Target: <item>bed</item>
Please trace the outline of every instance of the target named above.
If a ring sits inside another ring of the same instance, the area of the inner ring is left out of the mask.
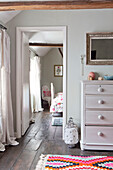
[[[52,82],[51,84],[51,101],[50,112],[54,113],[55,112],[63,112],[63,92],[60,92],[55,95],[55,92],[54,87]]]
[[[64,93],[60,92],[56,94],[55,93],[55,89],[53,85],[53,83],[51,83],[51,102],[50,111],[52,114],[52,126],[62,126],[63,124],[63,94]]]
[[[56,112],[63,112],[63,93],[61,92],[59,93],[57,93],[56,96],[52,101],[50,108],[50,112],[53,112],[51,113]]]

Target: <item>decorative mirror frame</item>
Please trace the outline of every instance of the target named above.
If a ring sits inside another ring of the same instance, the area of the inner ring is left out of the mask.
[[[103,39],[101,38],[109,39],[113,39],[113,32],[98,32],[96,33],[86,33],[86,64],[89,65],[113,65],[113,60],[94,60],[96,61],[92,60],[91,59],[91,40],[95,38],[96,40],[96,38],[100,39],[98,38]]]

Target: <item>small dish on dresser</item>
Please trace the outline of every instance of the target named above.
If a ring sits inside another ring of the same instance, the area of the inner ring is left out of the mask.
[[[113,76],[104,76],[104,79],[107,80],[113,80]]]

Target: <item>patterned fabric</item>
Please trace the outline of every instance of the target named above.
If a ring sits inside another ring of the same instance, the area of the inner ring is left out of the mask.
[[[52,104],[50,108],[50,112],[63,112],[63,93],[57,93],[57,95],[55,99],[54,97]]]
[[[44,95],[44,97],[50,97],[51,95],[51,91],[43,91]]]
[[[112,170],[113,168],[113,157],[103,156],[77,156],[61,155],[48,155],[45,165],[45,170],[57,170],[58,167],[58,170]]]

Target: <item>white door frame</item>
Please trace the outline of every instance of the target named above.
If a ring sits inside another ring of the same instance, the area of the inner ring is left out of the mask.
[[[42,27],[17,27],[16,30],[16,130],[17,138],[20,138],[22,135],[21,127],[22,121],[22,50],[21,52],[22,48],[22,33],[25,32],[30,32],[47,31],[63,31],[64,35],[63,44],[63,130],[65,126],[67,121],[67,67],[66,44],[66,36],[67,32],[66,30],[66,26],[44,26]],[[63,136],[64,138],[64,134],[63,132]],[[64,133],[64,130],[63,131]]]

